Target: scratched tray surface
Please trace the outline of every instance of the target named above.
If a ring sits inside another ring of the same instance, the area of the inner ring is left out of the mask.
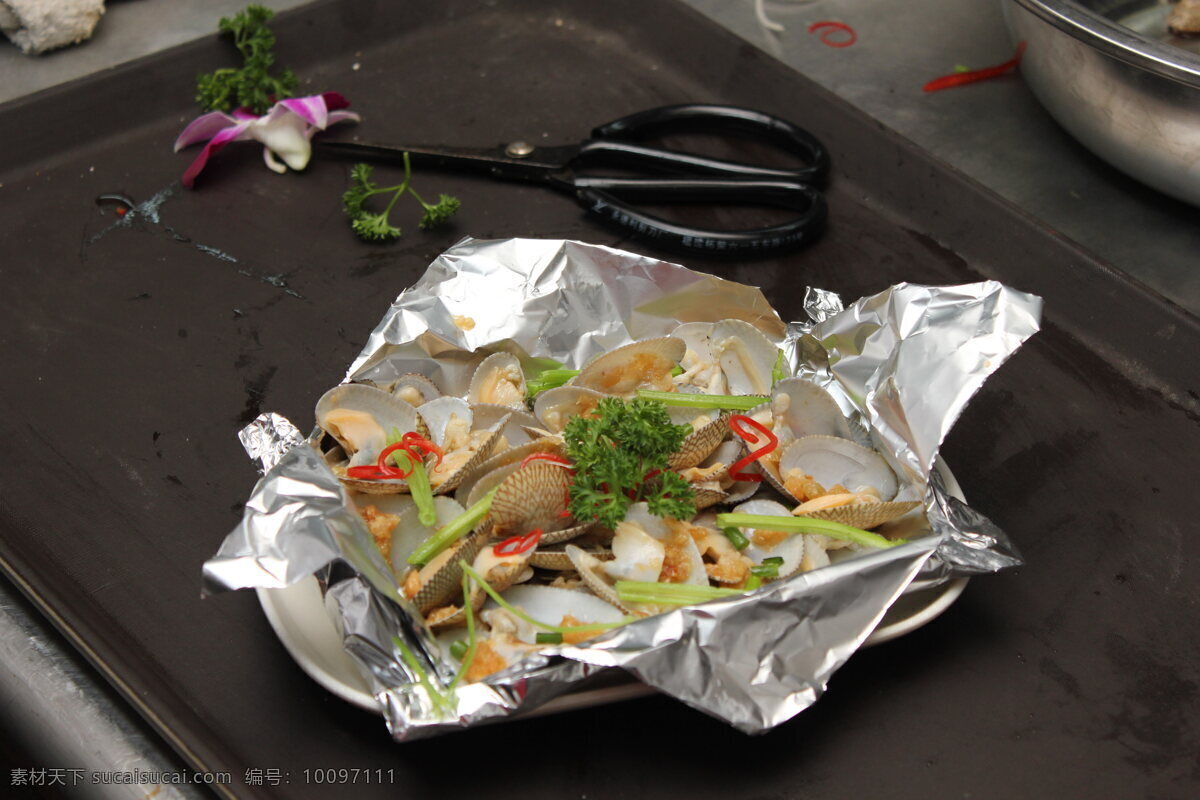
[[[317,90],[342,90],[364,116],[360,136],[458,144],[576,139],[597,123],[656,104],[689,101],[739,103],[796,120],[829,143],[834,159],[828,234],[804,253],[742,264],[668,255],[600,228],[564,196],[462,175],[421,174],[421,188],[458,194],[465,204],[452,228],[373,247],[351,237],[338,207],[347,165],[317,162],[303,175],[269,175],[255,145],[228,147],[189,193],[173,183],[192,156],[171,154],[172,139],[191,115],[192,76],[229,62],[228,46],[211,39],[0,108],[0,339],[4,346],[0,555],[9,574],[192,767],[233,772],[237,796],[303,798],[329,795],[306,769],[381,768],[381,781],[357,784],[352,796],[625,797],[728,796],[870,797],[886,784],[897,798],[991,790],[993,797],[1104,796],[1111,785],[1136,786],[1138,796],[1188,796],[1196,783],[1198,644],[1194,594],[1198,559],[1191,521],[1198,414],[1187,358],[1200,344],[1196,323],[746,44],[674,2],[320,3],[278,18],[280,57]],[[289,659],[249,592],[199,600],[200,566],[235,523],[256,476],[234,433],[261,410],[278,410],[304,427],[316,396],[339,379],[392,298],[459,237],[568,237],[631,248],[762,287],[785,318],[797,318],[804,284],[833,288],[850,299],[896,282],[957,283],[992,277],[1047,297],[1046,327],[984,387],[943,449],[970,502],[1014,534],[1030,565],[976,582],[940,620],[902,639],[854,656],[814,707],[770,735],[751,739],[660,696],[402,745],[391,742],[379,719],[324,692]],[[154,207],[125,225],[95,198],[116,191]],[[289,785],[244,786],[246,769],[279,769]],[[464,763],[501,764],[521,747],[518,781]],[[746,215],[694,214],[696,223],[724,224]]]

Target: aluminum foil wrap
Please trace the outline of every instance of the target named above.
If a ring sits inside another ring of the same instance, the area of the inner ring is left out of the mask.
[[[681,608],[617,628],[581,645],[555,645],[488,679],[445,691],[454,673],[419,615],[403,595],[346,492],[313,446],[280,416],[264,415],[242,433],[243,442],[266,471],[247,502],[244,518],[204,567],[205,591],[286,586],[319,571],[327,587],[326,602],[350,653],[371,685],[392,735],[398,740],[427,736],[530,710],[604,669],[618,669],[748,733],[763,733],[814,703],[832,675],[866,639],[894,602],[916,578],[933,581],[995,571],[1021,562],[1005,533],[954,496],[934,466],[938,447],[973,392],[1038,327],[1041,300],[990,281],[946,288],[901,284],[843,307],[836,294],[811,288],[804,299],[809,320],[784,325],[759,290],[620,250],[563,240],[465,240],[439,257],[417,283],[397,297],[345,377],[386,381],[410,371],[423,372],[449,393],[464,394],[473,367],[488,353],[506,349],[529,363],[546,358],[577,368],[594,355],[639,338],[666,334],[681,322],[742,318],[782,345],[794,371],[825,384],[851,419],[862,424],[897,472],[908,496],[923,500],[933,534],[769,584],[758,592]]]

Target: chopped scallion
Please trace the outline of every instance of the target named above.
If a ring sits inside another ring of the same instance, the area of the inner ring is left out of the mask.
[[[755,565],[750,567],[750,573],[754,576],[761,578],[773,578],[778,577],[779,566],[775,564],[765,564]]]
[[[563,641],[563,634],[558,632],[537,632],[535,635],[535,642],[538,644],[561,644]]]
[[[746,580],[744,587],[747,592],[755,590],[762,586],[762,578],[752,573]]]
[[[742,550],[749,546],[750,543],[747,537],[736,527],[726,527],[722,529],[723,535],[731,542],[736,549]]]
[[[466,640],[457,640],[450,645],[450,655],[461,662],[466,654],[469,646]]]

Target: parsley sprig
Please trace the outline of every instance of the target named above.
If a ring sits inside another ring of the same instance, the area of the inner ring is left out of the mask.
[[[427,203],[411,186],[412,173],[409,153],[403,153],[404,177],[402,183],[391,186],[380,187],[372,180],[373,168],[365,163],[355,164],[351,172],[352,185],[343,194],[343,209],[350,219],[352,228],[359,237],[369,241],[391,241],[403,235],[401,228],[390,223],[390,215],[399,198],[407,193],[417,200],[425,211],[418,225],[424,231],[447,222],[461,206],[458,198],[442,193],[435,204]],[[375,195],[388,193],[392,195],[384,210],[377,213],[369,210],[366,206],[368,199]]]
[[[284,69],[277,77],[270,74],[275,60],[273,52],[275,37],[265,23],[275,15],[273,11],[260,5],[251,5],[231,18],[222,17],[219,21],[219,32],[231,35],[244,60],[242,69],[224,68],[197,77],[197,102],[206,110],[230,111],[237,107],[244,106],[259,114],[263,113],[276,101],[293,96],[298,84],[297,78],[290,70]]]
[[[696,512],[693,493],[685,479],[667,468],[669,458],[680,446],[692,429],[690,425],[674,425],[661,402],[637,398],[627,401],[609,397],[601,400],[591,415],[571,418],[563,432],[568,456],[575,466],[575,476],[569,492],[571,514],[578,520],[596,520],[611,530],[623,519],[630,505],[639,501],[646,501],[652,514],[689,520]]]

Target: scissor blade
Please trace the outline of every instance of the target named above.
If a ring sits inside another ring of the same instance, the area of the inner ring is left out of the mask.
[[[497,177],[526,180],[543,180],[553,173],[562,171],[576,147],[536,148],[529,156],[515,157],[507,154],[505,146],[486,148],[466,148],[422,145],[402,146],[336,141],[323,141],[316,144],[319,152],[351,159],[400,164],[405,153],[409,154],[412,164],[420,166],[487,172]]]

